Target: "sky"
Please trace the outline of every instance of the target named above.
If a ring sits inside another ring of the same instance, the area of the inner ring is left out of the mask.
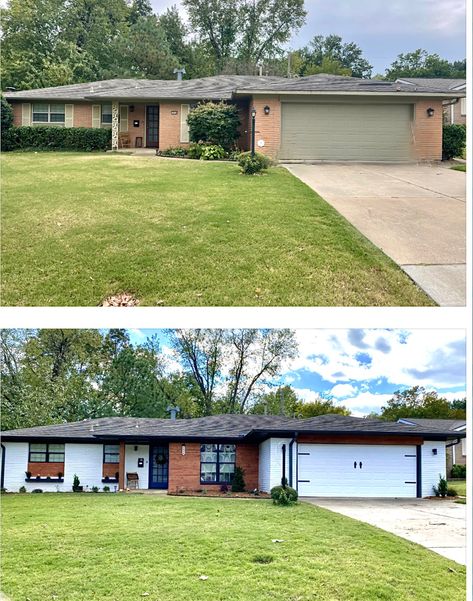
[[[301,329],[296,331],[299,353],[297,358],[287,363],[279,380],[274,384],[291,385],[302,400],[311,401],[323,394],[332,396],[335,403],[349,408],[354,416],[363,416],[380,409],[392,396],[394,392],[418,385],[437,392],[450,400],[466,397],[466,359],[465,332],[461,330],[438,330],[418,329],[414,330],[374,329],[330,330]],[[158,335],[163,353],[171,355],[167,338],[162,330],[129,330],[131,341],[138,344],[145,341],[147,336]]]
[[[432,53],[436,53],[449,60],[463,60],[466,55],[466,0],[444,0],[440,3],[436,0],[356,0],[305,0],[305,6],[308,14],[305,26],[291,39],[290,46],[294,48],[301,47],[316,35],[338,34],[347,42],[356,42],[362,49],[365,56],[373,66],[373,74],[382,73],[395,60],[398,54],[412,51],[421,47]],[[180,6],[181,2],[165,0],[150,0],[156,12],[160,13],[174,4]],[[185,12],[181,10],[183,17]]]

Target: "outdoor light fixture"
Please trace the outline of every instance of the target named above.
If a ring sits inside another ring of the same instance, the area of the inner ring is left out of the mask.
[[[427,112],[428,117],[432,117],[434,114],[435,110],[431,107],[429,107],[426,112]]]
[[[186,453],[186,446],[184,442],[181,446],[181,454],[184,456]]]
[[[270,111],[270,108],[267,104],[264,108],[264,111],[265,115],[269,115]]]
[[[251,112],[251,116],[253,120],[256,116],[256,109],[253,108]]]
[[[129,108],[130,112],[134,112],[135,108],[135,107],[134,105],[130,105]]]
[[[432,453],[433,455],[437,455],[437,450],[435,447],[433,450],[432,448]]]

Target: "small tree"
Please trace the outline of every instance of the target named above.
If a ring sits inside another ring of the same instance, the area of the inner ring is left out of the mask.
[[[226,150],[230,149],[235,143],[239,136],[239,131],[240,121],[237,107],[231,104],[208,102],[199,105],[190,111],[187,120],[189,127],[189,134],[191,142],[203,142],[222,146]]]
[[[232,492],[242,492],[244,491],[246,487],[244,477],[244,471],[241,467],[237,466],[235,469],[234,477],[232,483]]]
[[[12,127],[13,123],[13,110],[10,104],[6,100],[3,96],[1,99],[1,132],[2,134]]]

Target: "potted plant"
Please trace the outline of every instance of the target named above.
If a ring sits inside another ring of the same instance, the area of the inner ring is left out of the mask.
[[[51,476],[48,475],[46,478],[48,481],[51,480]]]
[[[36,480],[40,480],[41,476],[40,478],[40,475],[37,475],[36,478]]]
[[[31,471],[26,471],[25,474],[27,479],[30,479],[32,475]]]
[[[63,478],[63,474],[60,470],[57,474],[57,476],[60,480],[61,479]]]
[[[116,481],[119,481],[119,472],[117,472],[116,471],[115,476]]]
[[[80,485],[80,480],[76,473],[75,475],[74,473],[72,489],[74,493],[75,492],[82,492],[83,490],[83,486]]]
[[[105,483],[106,482],[109,482],[110,479],[108,475],[107,474],[104,478]]]

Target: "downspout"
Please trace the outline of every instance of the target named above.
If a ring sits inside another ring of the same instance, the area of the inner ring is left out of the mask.
[[[293,446],[297,436],[297,432],[294,432],[293,437],[290,443],[289,444],[289,486],[293,488]]]
[[[284,488],[286,485],[286,444],[282,444],[282,473],[281,484]]]
[[[6,449],[5,447],[2,443],[1,446],[2,453],[1,466],[0,487],[3,491],[4,487],[5,467],[5,459]]]

